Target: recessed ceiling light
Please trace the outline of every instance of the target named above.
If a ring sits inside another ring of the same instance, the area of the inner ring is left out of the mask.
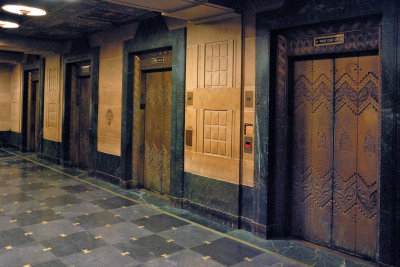
[[[46,15],[46,11],[42,9],[38,8],[21,5],[4,5],[3,4],[2,9],[11,13],[17,14],[19,15],[38,16],[42,16]]]
[[[19,26],[19,24],[13,22],[7,21],[1,21],[0,19],[0,28],[18,28]]]

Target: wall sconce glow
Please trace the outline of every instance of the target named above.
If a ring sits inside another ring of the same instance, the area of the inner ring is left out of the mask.
[[[18,28],[19,26],[19,24],[13,22],[5,21],[1,21],[0,19],[0,28]]]
[[[2,9],[8,12],[20,15],[37,16],[42,16],[46,15],[46,11],[42,9],[32,7],[21,5],[6,5],[2,6]]]

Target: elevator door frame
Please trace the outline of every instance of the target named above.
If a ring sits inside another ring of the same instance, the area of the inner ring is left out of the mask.
[[[90,79],[92,94],[90,99],[89,132],[89,165],[88,167],[89,173],[93,174],[97,168],[96,164],[97,158],[97,147],[98,113],[98,88],[99,66],[99,48],[92,48],[92,49],[78,53],[72,52],[64,55],[63,74],[63,80],[64,90],[63,94],[62,139],[60,152],[62,164],[69,166],[70,164],[69,158],[70,116],[71,78],[71,65],[76,63],[88,61],[91,67],[90,74]]]
[[[333,110],[330,119],[332,140],[331,144],[332,154],[330,160],[332,170],[335,170],[335,161],[336,157],[335,150],[335,145],[338,140],[335,140],[335,135],[337,131],[336,116],[336,100],[335,96],[337,79],[336,72],[336,63],[337,59],[373,56],[378,56],[379,64],[381,63],[381,57],[378,51],[368,51],[364,52],[344,53],[329,54],[314,56],[288,57],[288,85],[287,96],[288,100],[287,105],[287,115],[288,113],[287,127],[288,133],[286,138],[287,148],[286,146],[287,164],[291,165],[287,169],[287,199],[292,200],[293,181],[289,179],[294,177],[290,170],[293,163],[293,154],[291,150],[293,147],[292,143],[294,138],[294,102],[295,98],[294,91],[295,85],[294,76],[295,62],[300,61],[331,60],[333,68],[332,87],[333,92],[332,106]],[[332,206],[330,217],[331,217],[330,226],[331,235],[329,236],[330,244],[327,248],[344,252],[353,255],[354,252],[335,247],[334,243],[335,241],[333,234],[333,216],[334,210]],[[379,144],[381,143],[381,133],[380,135],[381,123],[380,116],[382,108],[381,98],[382,80],[380,80],[381,85],[379,93],[379,101],[378,101],[380,108],[378,112]],[[377,181],[378,185],[378,191],[379,193],[381,156],[379,146],[378,153],[378,177]],[[378,204],[377,221],[376,234],[376,246],[378,249],[379,231],[379,201]],[[290,221],[293,220],[293,214],[290,200],[289,202],[288,217]],[[333,183],[336,178],[332,175],[330,175]],[[332,197],[333,197],[334,191],[332,191]],[[333,206],[333,198],[331,200]],[[361,258],[364,256],[356,256]],[[288,236],[291,236],[289,231]],[[318,245],[325,246],[320,244]]]
[[[37,103],[38,110],[35,111],[38,112],[38,122],[35,126],[37,133],[37,137],[35,138],[36,148],[34,152],[39,154],[43,153],[43,125],[44,103],[44,85],[45,59],[38,59],[36,62],[23,64],[22,73],[22,114],[21,118],[22,122],[21,135],[21,147],[20,147],[22,151],[29,151],[29,148],[27,147],[28,129],[27,130],[28,124],[28,85],[28,76],[29,72],[38,71],[39,78],[36,90],[39,97],[38,96],[39,103]]]
[[[368,17],[343,21],[338,21],[327,24],[300,27],[296,28],[272,31],[270,36],[271,42],[270,94],[269,121],[269,138],[267,163],[269,176],[267,190],[267,225],[269,229],[267,237],[288,237],[290,222],[290,183],[288,175],[289,120],[288,114],[290,70],[289,63],[292,58],[328,58],[344,56],[353,53],[354,56],[371,53],[379,53],[382,62],[381,43],[381,23],[379,17]],[[345,35],[345,43],[337,45],[313,46],[314,37],[339,34]],[[255,154],[264,155],[263,151],[257,150]],[[266,108],[258,107],[258,112],[267,110]],[[341,32],[331,31],[339,28]],[[257,82],[261,83],[261,78],[257,78]],[[381,231],[380,225],[377,232]],[[259,131],[264,132],[264,128]]]

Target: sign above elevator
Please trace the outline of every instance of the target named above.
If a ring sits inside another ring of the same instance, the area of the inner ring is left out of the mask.
[[[152,52],[154,53],[143,54],[138,56],[140,60],[140,69],[143,70],[151,70],[162,69],[171,68],[172,66],[172,51],[170,50],[164,50],[166,51]]]
[[[314,37],[314,46],[319,46],[334,45],[343,44],[344,42],[344,34],[336,34],[338,35],[322,36],[318,37]]]

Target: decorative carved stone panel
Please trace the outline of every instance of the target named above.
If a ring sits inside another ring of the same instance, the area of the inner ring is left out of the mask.
[[[48,91],[50,92],[54,92],[58,90],[58,78],[59,68],[55,67],[51,68],[48,68],[47,75],[48,73]]]
[[[52,128],[57,128],[57,105],[54,103],[50,103],[48,104],[47,113],[47,127]]]
[[[229,88],[232,87],[233,77],[233,41],[231,40],[229,41],[220,42],[214,43],[209,43],[205,44],[204,63],[204,87],[225,87]]]
[[[228,111],[206,110],[204,112],[204,142],[203,140],[204,148],[204,153],[207,154],[217,155],[227,157],[231,157],[231,116],[228,116]]]

